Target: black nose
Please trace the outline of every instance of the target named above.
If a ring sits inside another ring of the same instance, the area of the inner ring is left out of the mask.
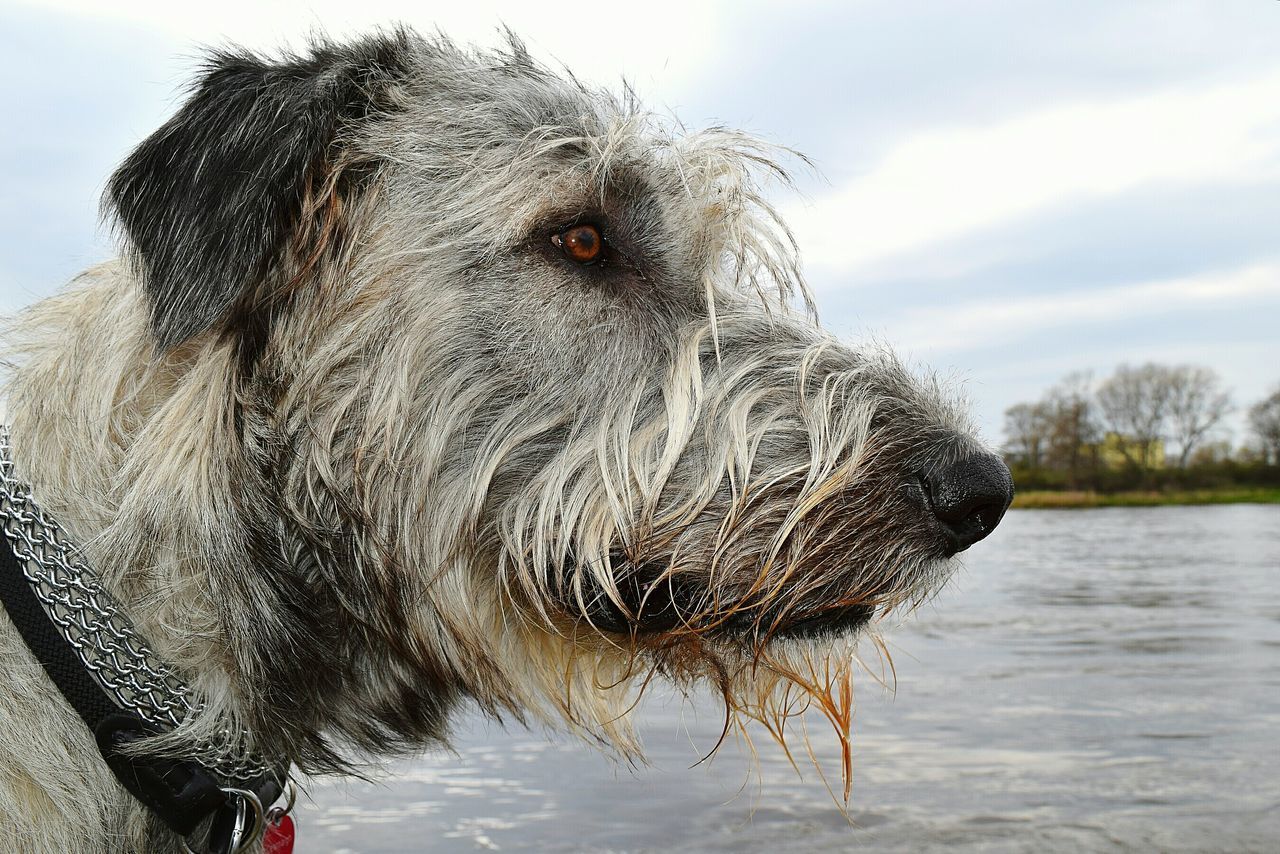
[[[954,552],[961,551],[986,537],[999,523],[1013,498],[1014,488],[1010,470],[998,456],[984,452],[969,456],[956,463],[936,468],[922,474],[921,478],[934,516],[954,539]]]

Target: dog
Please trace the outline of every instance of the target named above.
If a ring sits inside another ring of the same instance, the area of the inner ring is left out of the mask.
[[[120,756],[205,757],[209,768],[241,755],[268,758],[248,767],[342,774],[373,758],[443,744],[454,712],[467,706],[523,722],[555,722],[626,757],[639,751],[626,714],[649,679],[713,686],[730,722],[758,719],[777,732],[805,705],[820,707],[847,743],[854,646],[884,614],[923,602],[946,581],[958,553],[992,531],[1013,497],[1007,468],[976,437],[962,405],[941,383],[908,370],[883,345],[853,349],[818,325],[792,237],[767,198],[771,182],[787,182],[777,149],[722,127],[693,132],[536,63],[517,39],[489,52],[400,29],[273,59],[234,49],[212,54],[183,106],[129,155],[110,180],[104,201],[120,232],[123,253],[18,315],[5,330],[9,499],[7,533],[44,604],[89,588],[138,641],[142,692],[178,697],[180,715],[138,711],[150,725],[118,751],[96,740],[7,617],[0,617],[0,829],[22,852],[257,850],[262,807],[239,799],[230,837],[209,818],[184,838],[113,771]],[[21,550],[20,526],[47,515],[62,563]]]

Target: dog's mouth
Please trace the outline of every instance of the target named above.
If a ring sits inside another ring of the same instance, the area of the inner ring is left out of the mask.
[[[746,606],[726,611],[708,606],[706,592],[694,577],[665,573],[655,566],[629,567],[620,573],[616,584],[621,603],[599,591],[585,602],[585,618],[599,631],[633,636],[662,634],[682,631],[725,640],[758,644],[773,639],[817,639],[849,634],[868,624],[878,610],[874,603],[848,603],[779,611],[775,609]]]
[[[780,624],[775,636],[786,638],[809,639],[847,635],[871,622],[876,612],[875,606],[868,604],[858,604],[831,608],[807,615],[795,620]]]
[[[702,619],[696,603],[699,595],[697,585],[686,576],[663,574],[660,570],[644,566],[621,572],[615,584],[621,603],[599,590],[585,603],[585,616],[596,629],[617,634],[655,634],[682,629],[697,630]]]

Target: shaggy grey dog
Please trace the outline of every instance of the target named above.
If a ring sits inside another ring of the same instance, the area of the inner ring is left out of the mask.
[[[188,680],[204,705],[154,746],[179,753],[241,728],[260,750],[308,772],[342,771],[367,758],[442,743],[452,712],[470,702],[493,716],[557,722],[626,756],[638,750],[625,715],[651,677],[711,685],[724,698],[727,726],[758,718],[780,736],[788,719],[813,704],[848,738],[854,645],[875,618],[926,599],[949,576],[953,555],[991,531],[1012,497],[1006,469],[974,439],[963,412],[933,380],[916,378],[883,349],[850,350],[814,322],[790,236],[764,198],[763,182],[785,178],[767,145],[722,128],[688,134],[633,104],[539,67],[515,39],[503,52],[475,52],[403,30],[274,62],[242,51],[213,54],[186,104],[123,162],[106,194],[128,250],[19,316],[6,333],[13,464],[161,658]],[[10,851],[178,851],[182,845],[116,783],[79,722],[4,617],[0,619],[0,826]]]

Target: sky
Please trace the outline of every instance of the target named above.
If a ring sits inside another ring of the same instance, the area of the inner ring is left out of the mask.
[[[522,36],[537,57],[597,84],[617,87],[625,77],[655,110],[676,115],[689,127],[726,123],[810,156],[814,171],[797,161],[797,190],[774,196],[796,232],[823,322],[842,338],[887,340],[911,361],[963,382],[985,436],[999,443],[1005,408],[1036,397],[1066,374],[1084,369],[1102,378],[1121,363],[1194,363],[1218,370],[1242,409],[1280,384],[1280,1],[1056,0],[845,0],[837,3],[665,2],[598,4],[361,1],[173,3],[0,0],[0,163],[7,185],[0,197],[0,311],[8,312],[54,292],[81,268],[113,254],[109,231],[98,219],[98,198],[113,167],[175,108],[203,48],[233,42],[265,50],[301,45],[317,29],[339,37],[396,21],[484,45],[497,45],[504,24]],[[1234,441],[1246,438],[1239,415],[1232,419]]]

